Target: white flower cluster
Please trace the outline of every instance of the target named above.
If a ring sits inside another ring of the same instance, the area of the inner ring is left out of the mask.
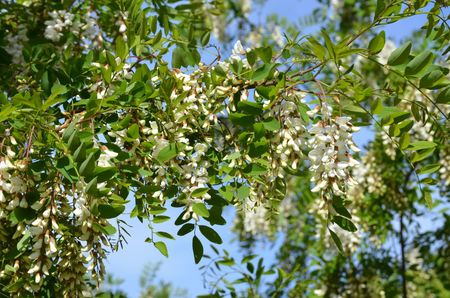
[[[35,283],[40,285],[42,281],[42,276],[49,276],[49,269],[52,265],[52,261],[51,259],[57,252],[56,242],[54,233],[61,232],[55,218],[57,208],[52,199],[45,207],[45,209],[37,219],[33,221],[29,230],[33,238],[32,239],[33,244],[32,253],[28,256],[34,262],[34,266],[28,270],[28,274],[35,276]],[[47,203],[45,197],[32,207],[36,209],[41,209],[41,206]],[[46,195],[50,196],[49,190],[47,190]]]
[[[72,297],[92,297],[91,289],[84,279],[87,270],[86,266],[87,260],[81,249],[83,245],[82,243],[72,239],[62,237],[60,241],[67,243],[61,251],[59,256],[61,259],[57,268],[61,280],[64,281],[66,286],[62,290],[62,296],[67,298]]]
[[[263,204],[259,204],[247,198],[244,203],[243,210],[243,228],[244,232],[250,234],[254,236],[263,235],[270,235],[271,232],[270,227],[270,220],[268,220],[268,213],[266,208]]]
[[[297,106],[294,101],[303,100],[304,94],[297,92],[293,92],[287,95],[287,99],[274,106],[272,110],[276,119],[280,119],[283,125],[271,141],[275,147],[276,152],[279,158],[278,161],[275,157],[272,161],[272,166],[273,170],[278,169],[278,177],[283,178],[284,176],[281,170],[281,167],[290,167],[295,170],[297,169],[303,155],[301,150],[306,148],[307,144],[305,139],[306,129],[304,122],[299,114]],[[272,112],[268,114],[270,116]]]
[[[349,188],[348,193],[349,197],[353,199],[351,200],[357,201],[363,198],[366,193],[374,194],[379,196],[383,195],[386,191],[386,186],[383,181],[381,176],[382,172],[381,168],[377,164],[377,160],[373,151],[369,151],[362,158],[360,166],[353,169],[352,175],[357,182],[357,184]]]
[[[239,0],[240,4],[241,10],[245,16],[248,16],[251,11],[252,4],[252,0]]]
[[[183,193],[187,195],[186,208],[185,206],[186,212],[183,217],[184,220],[189,219],[191,215],[195,220],[199,219],[196,213],[193,212],[192,206],[197,203],[202,203],[211,198],[211,197],[208,193],[204,193],[198,196],[193,196],[193,193],[197,190],[208,188],[207,184],[209,181],[207,169],[208,169],[211,163],[207,160],[203,159],[204,155],[205,155],[208,148],[208,144],[198,143],[194,145],[194,150],[190,157],[190,162],[183,166],[184,178],[188,181],[188,185],[183,189]]]
[[[52,19],[45,21],[46,28],[44,33],[44,37],[55,42],[58,42],[64,34],[64,31],[68,30],[75,34],[78,34],[80,29],[81,25],[75,18],[74,14],[68,12],[64,10],[60,10],[56,11],[49,12],[49,15]]]
[[[129,79],[132,77],[131,66],[129,63],[124,62],[118,57],[115,58],[116,67],[112,70],[111,77],[111,81],[118,82],[124,79]],[[112,83],[108,84],[100,77],[98,77],[97,81],[90,86],[90,91],[96,91],[98,99],[102,99],[113,94],[116,86]],[[95,62],[91,64],[96,68],[101,69],[102,67],[107,69],[113,66],[108,65],[102,65],[99,63]]]
[[[23,169],[23,165],[19,163],[14,163],[10,161],[15,155],[8,146],[7,150],[8,154],[4,157],[0,157],[0,219],[7,217],[8,213],[14,209],[19,206],[24,208],[28,207],[28,203],[24,197],[19,195],[27,191],[27,186],[26,181],[22,179],[17,171]]]
[[[115,24],[118,28],[118,32],[122,35],[124,40],[126,41],[127,39],[127,33],[126,35],[127,29],[127,23],[126,25],[128,18],[128,12],[120,12],[119,18],[116,20]]]
[[[326,103],[322,103],[322,107],[314,109],[310,114],[312,115],[321,109],[323,118],[310,128],[309,132],[312,136],[309,142],[312,149],[308,155],[311,162],[310,170],[313,174],[311,181],[317,185],[311,191],[318,192],[322,191],[328,196],[327,192],[331,192],[339,196],[343,196],[346,192],[345,188],[356,183],[353,179],[351,173],[352,168],[359,164],[352,156],[351,152],[359,152],[359,149],[352,140],[352,133],[360,129],[353,126],[350,122],[350,117],[331,117],[331,108]]]
[[[14,33],[8,33],[6,37],[7,47],[6,45],[5,49],[12,57],[12,62],[15,64],[23,64],[24,62],[22,52],[24,45],[28,40],[27,33],[27,29],[24,24],[20,24],[17,29],[17,33],[13,34]]]
[[[91,12],[87,12],[84,16],[80,29],[82,33],[81,40],[82,38],[83,47],[87,49],[87,48],[91,47],[96,48],[102,44],[103,40],[97,21],[96,17]]]

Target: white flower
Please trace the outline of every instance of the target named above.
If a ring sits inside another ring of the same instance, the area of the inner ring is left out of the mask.
[[[98,166],[101,167],[110,167],[114,165],[109,161],[113,158],[114,158],[118,156],[118,153],[115,152],[108,149],[104,149],[106,150],[102,150],[102,152],[99,158],[98,162]]]
[[[317,185],[312,188],[311,192],[330,191],[339,196],[345,194],[347,185],[356,183],[351,177],[351,169],[359,164],[351,155],[351,151],[358,152],[359,150],[352,139],[352,132],[356,130],[350,122],[351,117],[338,117],[332,118],[330,108],[326,103],[322,103],[322,119],[312,126],[308,132],[314,137],[310,140],[311,150],[308,155],[311,162],[310,170],[314,173],[311,181]]]

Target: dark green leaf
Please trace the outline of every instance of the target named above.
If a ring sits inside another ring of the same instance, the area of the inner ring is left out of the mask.
[[[333,241],[338,249],[338,251],[342,254],[344,254],[344,252],[341,240],[340,239],[336,233],[329,228],[330,229],[328,229],[333,240]]]
[[[200,225],[199,228],[200,228],[200,232],[210,241],[217,244],[222,244],[223,241],[222,240],[218,233],[216,231],[209,227],[204,225]]]
[[[195,227],[194,224],[190,223],[186,223],[181,227],[177,233],[178,236],[183,236],[193,231]]]
[[[335,223],[343,229],[348,231],[353,232],[357,231],[357,227],[354,225],[352,221],[344,217],[339,215],[335,215],[333,218],[333,222]]]
[[[195,263],[198,264],[201,260],[203,256],[203,246],[197,236],[195,236],[194,235],[192,244],[193,246],[193,250]]]
[[[114,205],[104,204],[100,204],[98,207],[98,212],[99,210],[100,217],[109,219],[111,218],[115,218],[124,212],[125,208],[125,206],[123,205]]]

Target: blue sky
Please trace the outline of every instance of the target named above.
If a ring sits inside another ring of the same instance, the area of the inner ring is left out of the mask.
[[[179,237],[175,240],[166,240],[169,252],[169,258],[164,257],[150,244],[144,242],[150,233],[145,223],[141,224],[138,220],[134,219],[129,222],[133,227],[128,230],[132,236],[128,240],[128,244],[124,249],[110,255],[106,264],[106,270],[116,278],[120,278],[124,280],[123,284],[119,287],[129,294],[130,298],[139,297],[139,278],[143,268],[148,263],[162,262],[158,275],[159,279],[171,282],[178,287],[188,289],[190,298],[208,292],[203,288],[201,272],[194,263],[191,246],[192,236]],[[287,17],[290,21],[295,21],[301,16],[309,14],[317,5],[316,1],[308,0],[269,0],[267,4],[257,15],[253,14],[250,18],[256,21],[263,20],[266,15],[274,13]],[[425,16],[418,16],[390,25],[386,35],[398,42],[414,29],[425,22]],[[230,230],[234,213],[230,207],[224,211],[228,224],[224,226],[215,226],[225,243],[221,247],[226,249],[232,254],[240,254],[237,242],[232,243],[234,236]],[[157,225],[157,230],[165,231],[175,235],[178,229],[171,220],[165,223]],[[363,130],[355,136],[355,140],[361,147],[372,134],[368,130]],[[267,257],[265,261],[273,261],[274,248],[259,248],[258,253]],[[170,210],[167,214],[176,218],[180,214],[180,209]],[[201,239],[204,244],[208,243],[208,240]],[[211,251],[207,248],[206,253]]]

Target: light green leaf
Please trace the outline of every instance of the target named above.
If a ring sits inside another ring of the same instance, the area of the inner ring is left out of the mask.
[[[158,241],[153,243],[155,247],[159,250],[160,253],[166,257],[168,257],[168,251],[167,247],[165,243],[161,241]]]
[[[161,150],[158,155],[157,158],[160,162],[165,162],[172,159],[177,156],[177,149],[176,144],[172,143],[168,145]]]
[[[372,39],[369,44],[369,50],[371,54],[376,54],[380,52],[381,52],[384,47],[385,43],[385,35],[386,37],[385,31],[382,31]]]
[[[428,174],[436,172],[442,166],[439,164],[430,164],[420,168],[417,172],[417,174]]]
[[[276,68],[277,64],[269,63],[267,64],[265,64],[259,68],[253,73],[252,78],[253,81],[259,81],[267,79],[271,74],[275,68]]]
[[[388,64],[393,66],[403,64],[409,61],[409,54],[411,50],[412,46],[411,42],[409,40],[407,43],[393,51],[388,59]]]
[[[423,52],[417,56],[407,64],[405,71],[406,76],[407,75],[413,75],[417,74],[426,68],[432,61],[434,57],[434,56],[431,52],[427,51],[426,51],[424,52]]]
[[[193,212],[200,216],[204,217],[205,218],[209,217],[209,212],[205,205],[202,203],[197,203],[192,206],[192,208]]]
[[[175,237],[174,237],[169,233],[162,231],[158,231],[154,233],[160,237],[169,239],[174,240],[175,240]]]
[[[415,150],[413,151],[419,150],[431,148],[433,148],[437,146],[437,144],[433,142],[429,141],[417,141],[415,142],[410,144],[407,148],[407,150]]]

